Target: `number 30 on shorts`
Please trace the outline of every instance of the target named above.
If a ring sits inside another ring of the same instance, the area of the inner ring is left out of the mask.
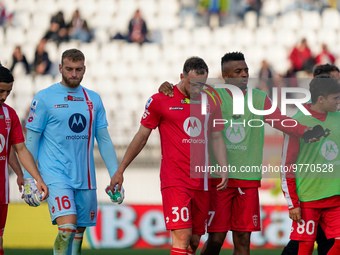
[[[172,207],[172,214],[176,216],[174,217],[176,218],[172,219],[172,222],[177,222],[180,218],[183,222],[187,222],[189,219],[189,211],[187,207],[182,207],[180,210],[179,207]]]
[[[69,197],[67,196],[63,196],[60,200],[60,197],[56,197],[55,199],[57,202],[59,211],[63,210],[61,209],[66,209],[66,210],[71,208],[71,204],[69,200]]]
[[[298,234],[304,234],[305,231],[308,235],[313,235],[315,230],[315,222],[313,220],[307,221],[307,224],[302,218],[299,224],[298,222],[298,226],[296,230]]]

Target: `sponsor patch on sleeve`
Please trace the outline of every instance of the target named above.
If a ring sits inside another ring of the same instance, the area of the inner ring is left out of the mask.
[[[147,109],[148,109],[150,105],[153,100],[154,99],[150,97],[147,101],[145,107]]]

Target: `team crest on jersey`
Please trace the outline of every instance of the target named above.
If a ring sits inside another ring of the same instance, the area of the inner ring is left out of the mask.
[[[32,117],[34,116],[30,116],[27,121],[30,123],[32,122],[34,118]]]
[[[259,226],[258,225],[258,215],[253,215],[253,222],[255,227]]]
[[[7,129],[10,129],[11,127],[11,119],[10,118],[6,118],[5,120]]]
[[[147,109],[148,109],[150,105],[153,100],[154,99],[150,97],[147,101],[145,107]]]
[[[4,115],[0,115],[0,119],[4,119]]]
[[[91,101],[87,100],[86,103],[88,106],[88,110],[91,111],[93,110],[93,103]]]
[[[93,209],[90,213],[91,221],[93,221],[95,217],[95,212]]]

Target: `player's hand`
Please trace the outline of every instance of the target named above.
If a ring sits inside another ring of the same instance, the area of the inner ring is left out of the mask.
[[[300,223],[301,217],[301,209],[302,208],[299,207],[289,210],[289,217],[294,221],[297,223]]]
[[[161,93],[162,93],[170,97],[173,97],[173,91],[174,87],[173,84],[170,83],[166,81],[167,82],[165,82],[160,86],[158,91]]]
[[[20,193],[22,193],[22,187],[25,185],[23,176],[22,175],[18,175],[20,176],[17,176],[17,183],[19,190]]]
[[[221,191],[226,189],[227,188],[228,178],[222,178],[220,183],[216,186],[217,190],[217,191]]]
[[[307,137],[311,136],[315,136],[312,138],[308,139],[308,143],[313,143],[318,141],[321,140],[322,136],[320,132],[320,134],[314,133],[316,134],[310,132],[313,130],[313,127],[306,127],[306,129],[304,131],[304,136],[308,135],[307,136]],[[311,135],[308,134],[311,133]],[[306,139],[305,142],[307,142]],[[315,137],[316,136],[318,137]]]
[[[35,182],[33,178],[28,178],[24,179],[24,186],[23,197],[22,197],[26,203],[30,206],[35,207],[39,206],[42,198],[42,196],[39,191],[38,187],[37,187]]]
[[[215,173],[220,177],[221,177],[221,182],[216,186],[217,190],[217,191],[221,191],[227,188],[227,187],[229,172],[225,171],[227,172],[220,171],[222,172]]]
[[[110,186],[109,186],[112,193],[113,194],[114,194],[116,189],[120,192],[121,190],[122,184],[124,180],[123,173],[121,173],[118,169],[115,174],[112,177],[110,182]]]
[[[49,196],[49,190],[47,186],[43,181],[42,179],[41,179],[37,181],[36,185],[39,191],[40,195],[42,195],[41,201],[42,201],[46,200]]]
[[[107,186],[105,190],[106,192],[109,196],[112,202],[115,203],[121,204],[123,201],[125,197],[125,191],[122,185],[120,191],[118,191],[118,185],[116,185],[115,188],[114,192],[111,192],[110,187],[111,186]]]

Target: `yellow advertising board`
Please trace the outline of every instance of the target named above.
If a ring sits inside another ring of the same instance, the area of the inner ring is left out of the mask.
[[[8,210],[7,220],[4,233],[4,248],[37,248],[52,249],[58,231],[56,226],[52,225],[49,212],[48,205],[47,203],[43,203],[38,207],[31,207],[24,203],[10,203]],[[88,246],[83,244],[83,248]]]

